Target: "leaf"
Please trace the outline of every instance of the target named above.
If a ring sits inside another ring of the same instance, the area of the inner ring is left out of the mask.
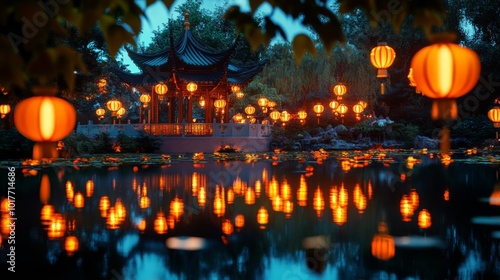
[[[162,0],[162,1],[166,7],[167,9],[171,9],[172,6],[175,1],[176,0]]]
[[[141,19],[139,15],[129,12],[123,18],[123,22],[130,26],[135,34],[137,35],[138,34],[141,32]]]
[[[56,77],[57,73],[56,61],[58,56],[58,54],[55,48],[47,48],[40,51],[36,51],[31,59],[28,63],[27,68],[27,72],[29,76],[34,78],[38,80],[43,84],[51,80]]]
[[[250,0],[249,3],[250,1],[249,5],[250,4],[251,11],[256,11],[260,5],[265,1],[263,0]]]
[[[316,49],[313,42],[312,41],[307,35],[303,34],[300,34],[296,35],[292,42],[293,50],[295,54],[296,63],[298,64],[300,63],[305,52],[309,52],[310,53],[314,56],[316,56]]]
[[[127,31],[124,27],[117,24],[113,24],[108,27],[106,32],[107,36],[106,42],[108,46],[108,50],[111,57],[115,57],[122,45],[129,43],[135,46],[136,44],[133,34]]]

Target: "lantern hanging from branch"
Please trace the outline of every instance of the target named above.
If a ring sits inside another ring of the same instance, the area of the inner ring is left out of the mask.
[[[291,115],[288,111],[284,110],[286,111],[282,111],[280,117],[280,121],[285,124],[286,122],[290,121],[291,117]]]
[[[364,109],[361,104],[357,104],[353,106],[353,110],[356,115],[356,119],[359,120],[360,120],[360,115],[363,111]]]
[[[33,149],[33,159],[53,158],[57,157],[56,143],[64,138],[71,133],[76,122],[76,111],[72,104],[61,98],[56,97],[57,88],[53,87],[38,87],[33,89],[34,94],[38,96],[31,97],[21,101],[16,107],[14,114],[14,122],[17,129],[22,135],[31,140],[36,142]]]
[[[343,118],[345,113],[347,113],[348,109],[347,105],[341,104],[337,107],[336,112],[339,113],[342,118]]]
[[[345,95],[347,92],[347,88],[344,84],[340,83],[336,85],[335,85],[333,89],[334,94],[337,96],[337,100],[342,100],[344,94]]]
[[[240,87],[237,85],[232,85],[231,88],[231,92],[236,92],[240,91]]]
[[[377,74],[377,78],[387,78],[388,76],[387,68],[389,68],[393,63],[395,59],[396,55],[394,49],[388,46],[386,42],[380,42],[377,47],[373,48],[370,53],[370,60],[373,66],[378,69]],[[381,94],[384,94],[385,92],[383,83],[381,83]]]
[[[266,97],[262,97],[260,98],[259,98],[257,102],[259,106],[260,106],[263,113],[267,113],[267,109],[268,101],[269,101]]]

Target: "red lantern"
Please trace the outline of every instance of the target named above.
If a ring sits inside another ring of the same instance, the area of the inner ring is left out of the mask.
[[[34,93],[38,95],[21,101],[15,108],[14,117],[14,122],[17,129],[23,136],[36,142],[33,151],[33,159],[52,158],[57,157],[56,145],[57,141],[61,140],[71,133],[76,122],[76,112],[72,104],[61,98],[55,97],[57,90],[56,88],[35,88]]]
[[[387,225],[382,222],[379,225],[379,233],[374,235],[371,245],[371,251],[373,256],[381,260],[386,261],[394,257],[395,253],[395,243],[393,237],[387,233]]]
[[[433,37],[439,42],[423,48],[414,55],[411,64],[414,79],[419,89],[424,95],[434,99],[431,116],[435,120],[454,120],[457,116],[457,108],[455,99],[468,93],[476,84],[478,80],[480,72],[480,63],[479,58],[473,50],[451,43],[454,39],[451,35],[445,36],[444,35]]]

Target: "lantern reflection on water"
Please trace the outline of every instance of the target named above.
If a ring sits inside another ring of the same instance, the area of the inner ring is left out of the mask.
[[[380,222],[378,228],[379,233],[375,234],[372,240],[371,245],[371,252],[374,257],[383,261],[386,261],[394,257],[395,253],[395,245],[394,238],[388,234],[387,224]]]
[[[75,236],[68,236],[65,238],[64,247],[64,248],[68,255],[71,256],[78,250],[79,244],[78,238]]]
[[[158,211],[157,216],[154,221],[154,230],[159,234],[164,234],[167,232],[168,228],[168,226],[166,218],[163,212],[159,212]]]
[[[260,226],[261,229],[265,229],[269,221],[268,219],[269,217],[268,210],[263,207],[262,207],[258,210],[257,217],[257,221]]]
[[[429,228],[432,225],[431,220],[431,216],[427,209],[423,209],[419,212],[418,219],[418,224],[420,228],[425,229]]]

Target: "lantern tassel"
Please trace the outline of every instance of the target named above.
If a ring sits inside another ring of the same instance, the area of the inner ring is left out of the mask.
[[[384,83],[381,83],[381,93],[382,95],[385,94],[385,88]]]

